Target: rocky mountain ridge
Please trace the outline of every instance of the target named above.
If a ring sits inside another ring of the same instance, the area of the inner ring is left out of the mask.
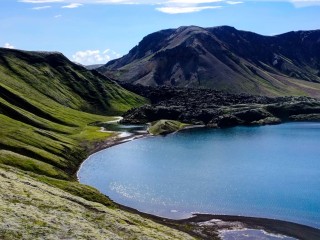
[[[320,30],[290,32],[274,36],[264,36],[254,33],[240,30],[227,26],[208,28],[203,28],[195,26],[189,26],[176,29],[168,29],[153,33],[147,36],[126,55],[119,59],[113,60],[97,70],[102,73],[121,82],[137,84],[148,86],[160,86],[165,85],[178,87],[209,88],[236,93],[244,93],[273,96],[304,95],[316,97],[320,97]]]

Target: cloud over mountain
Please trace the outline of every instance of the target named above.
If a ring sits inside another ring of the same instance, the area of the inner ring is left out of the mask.
[[[5,43],[4,46],[4,48],[12,49],[16,48],[14,46],[9,43]]]
[[[75,53],[72,57],[72,60],[78,63],[80,63],[84,65],[90,65],[94,64],[105,63],[113,59],[121,57],[121,55],[109,49],[107,49],[103,51],[97,50],[89,50],[79,51]]]

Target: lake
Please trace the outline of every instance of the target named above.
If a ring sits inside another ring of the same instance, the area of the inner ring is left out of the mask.
[[[84,162],[78,173],[80,182],[95,187],[115,201],[142,211],[161,216],[173,218],[181,218],[188,217],[194,212],[265,217],[291,221],[319,228],[320,224],[320,123],[288,123],[284,124],[259,127],[239,127],[224,129],[210,129],[202,128],[186,130],[163,137],[149,137],[132,141],[106,149],[93,155]]]

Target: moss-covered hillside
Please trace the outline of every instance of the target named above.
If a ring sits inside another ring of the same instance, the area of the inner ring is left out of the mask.
[[[180,233],[167,229],[160,225],[151,223],[131,214],[118,210],[113,202],[93,188],[80,184],[76,181],[75,174],[80,164],[99,143],[113,137],[111,133],[101,132],[99,128],[95,126],[95,122],[103,122],[114,119],[111,115],[119,114],[131,108],[146,103],[145,99],[124,89],[115,83],[95,72],[90,71],[71,62],[60,53],[34,52],[0,49],[0,186],[0,239],[109,239],[149,237],[163,234],[165,239],[176,238]]]
[[[0,239],[4,240],[25,239],[30,239],[34,240],[39,239],[85,239],[104,240],[108,239],[112,240],[127,239],[162,239],[171,240],[180,239],[187,240],[193,238],[186,234],[159,224],[134,214],[113,208],[107,207],[99,203],[86,200],[40,182],[26,174],[13,168],[0,169]]]
[[[163,135],[174,132],[179,131],[189,125],[178,121],[162,119],[163,120],[160,120],[152,122],[148,129],[148,132],[153,135]]]
[[[0,163],[6,164],[30,171],[61,179],[70,179],[75,172],[81,160],[85,158],[92,142],[100,141],[110,136],[110,133],[100,133],[98,128],[91,126],[93,122],[111,120],[106,115],[116,114],[144,103],[144,99],[135,94],[128,92],[115,83],[100,75],[75,64],[71,62],[60,53],[34,52],[29,52],[14,50],[0,49],[0,149]],[[88,113],[100,113],[100,116]]]
[[[49,113],[55,110],[61,105],[74,109],[92,113],[109,114],[117,114],[127,110],[141,102],[142,98],[125,90],[115,83],[95,71],[89,71],[85,68],[70,61],[60,53],[54,52],[32,52],[16,50],[11,50],[0,48],[0,86],[1,96],[6,100],[22,108],[26,108],[39,116],[41,113],[35,109],[40,108]],[[50,111],[44,107],[52,108],[52,111]],[[29,100],[25,103],[26,98]]]

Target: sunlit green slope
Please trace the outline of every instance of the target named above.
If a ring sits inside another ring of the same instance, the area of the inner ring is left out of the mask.
[[[119,114],[131,108],[146,103],[145,99],[122,88],[117,84],[96,72],[92,72],[71,62],[60,53],[30,52],[4,49],[0,49],[0,235],[0,239],[118,239],[129,238],[162,239],[188,239],[187,235],[126,212],[119,210],[113,202],[94,188],[80,184],[76,180],[75,174],[80,164],[99,143],[112,137],[112,133],[101,132],[99,128],[95,126],[95,122],[104,122],[113,119],[112,115]]]

